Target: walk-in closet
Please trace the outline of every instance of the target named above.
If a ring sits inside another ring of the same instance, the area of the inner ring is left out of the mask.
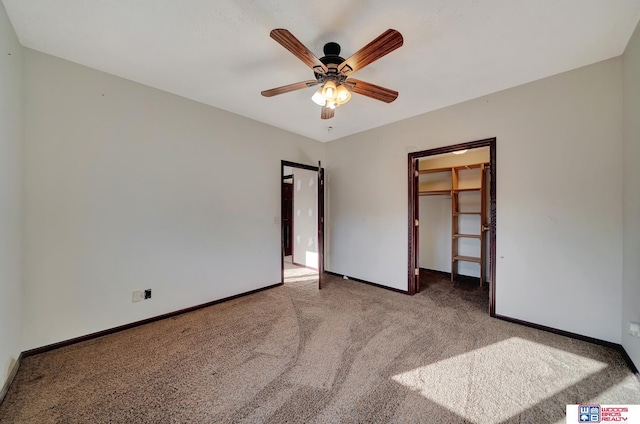
[[[422,270],[449,274],[450,281],[477,279],[478,286],[483,287],[488,279],[489,262],[488,233],[490,228],[489,221],[489,177],[490,154],[488,146],[474,149],[464,150],[420,158],[418,162],[419,246],[418,266]]]

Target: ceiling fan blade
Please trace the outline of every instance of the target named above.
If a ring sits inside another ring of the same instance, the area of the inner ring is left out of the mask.
[[[269,97],[290,92],[309,87],[319,84],[318,80],[308,80],[306,81],[300,82],[287,85],[267,90],[261,92],[262,96]]]
[[[390,89],[373,84],[363,81],[351,78],[343,83],[349,90],[355,93],[388,103],[392,102],[398,97],[398,92]]]
[[[321,119],[330,119],[334,117],[335,111],[336,110],[326,107],[322,107],[321,110]]]
[[[328,68],[305,46],[294,36],[286,29],[275,29],[270,32],[271,39],[272,38],[297,57],[308,66],[316,72],[320,74],[324,74],[328,72]]]
[[[403,45],[403,37],[397,30],[389,29],[347,59],[338,66],[338,71],[344,75],[348,75],[362,68],[395,50]]]

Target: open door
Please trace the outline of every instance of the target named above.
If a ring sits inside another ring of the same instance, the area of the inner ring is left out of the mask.
[[[324,269],[324,171],[321,165],[321,160],[318,163],[318,179],[317,190],[318,188],[317,197],[317,211],[318,223],[317,227],[318,231],[318,279],[319,289],[321,289],[322,285]]]
[[[419,199],[419,159],[412,159],[412,166],[410,166],[410,174],[412,175],[413,185],[410,184],[410,195],[413,199],[413,221],[410,226],[413,239],[415,243],[414,249],[413,262],[410,266],[410,270],[413,274],[410,278],[412,284],[409,288],[409,293],[414,294],[420,292],[419,260],[419,235],[420,233],[419,210],[417,206]]]

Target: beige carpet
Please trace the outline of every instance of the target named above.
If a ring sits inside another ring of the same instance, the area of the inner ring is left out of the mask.
[[[292,264],[292,256],[285,256],[284,259],[284,283],[310,283],[315,282],[316,287],[317,289],[318,278],[318,274],[317,270],[316,270]]]
[[[431,278],[423,292],[412,297],[359,283],[328,276],[325,289],[317,291],[317,280],[302,280],[179,316],[25,359],[0,410],[1,423],[472,423],[563,423],[566,403],[640,404],[640,385],[617,352],[599,346],[489,318],[486,312],[486,292]]]

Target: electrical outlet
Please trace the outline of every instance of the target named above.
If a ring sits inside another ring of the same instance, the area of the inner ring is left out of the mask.
[[[631,336],[640,338],[640,323],[634,322],[630,322],[629,325],[629,333]]]
[[[139,302],[143,300],[144,298],[144,292],[141,290],[137,290],[139,291],[133,291],[132,294],[132,302]]]
[[[146,299],[150,299],[151,297],[152,290],[151,289],[147,289],[145,290],[144,291],[144,297],[145,301]]]

